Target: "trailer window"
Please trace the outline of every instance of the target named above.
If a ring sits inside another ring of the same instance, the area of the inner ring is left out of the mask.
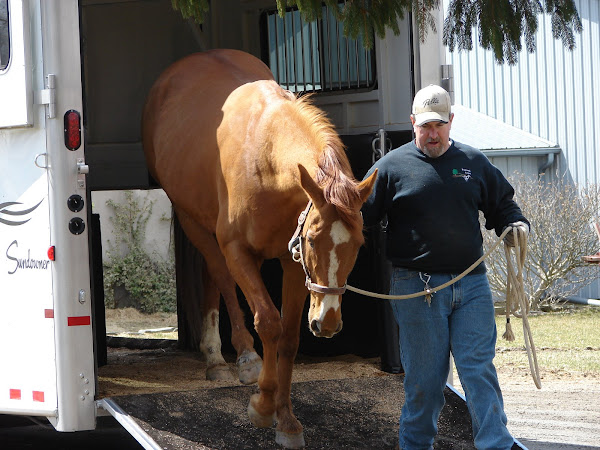
[[[333,13],[324,5],[322,17],[314,22],[304,22],[298,9],[289,9],[282,19],[276,11],[267,11],[263,17],[263,48],[268,52],[265,56],[277,82],[284,88],[294,92],[346,91],[374,87],[376,78],[375,69],[375,50],[364,50],[362,39],[349,39],[344,36],[342,24],[337,21]]]
[[[0,71],[5,69],[7,67],[9,58],[9,31],[8,4],[8,0],[0,0]]]

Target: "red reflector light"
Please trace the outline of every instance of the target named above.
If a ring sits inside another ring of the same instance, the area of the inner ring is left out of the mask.
[[[90,316],[78,316],[74,317],[68,317],[68,326],[82,326],[89,325],[91,324],[91,320]]]
[[[32,391],[33,401],[36,402],[44,402],[44,400],[45,396],[43,391]]]
[[[19,400],[21,399],[21,390],[19,389],[9,389],[9,397],[10,399]]]
[[[80,147],[81,143],[81,125],[80,114],[74,110],[70,110],[65,113],[64,120],[64,130],[65,146],[70,150],[76,150]]]
[[[47,253],[49,261],[54,261],[55,259],[55,246],[50,246]]]

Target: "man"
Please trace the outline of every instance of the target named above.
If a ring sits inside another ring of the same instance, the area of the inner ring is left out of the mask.
[[[393,266],[390,288],[390,295],[410,294],[441,285],[460,274],[483,254],[478,211],[483,211],[486,229],[494,229],[498,236],[506,226],[516,227],[518,233],[529,233],[529,223],[513,200],[514,190],[496,167],[478,150],[451,140],[449,136],[453,119],[449,94],[439,86],[431,85],[416,93],[411,116],[415,140],[391,152],[376,162],[367,175],[378,169],[377,180],[372,194],[362,209],[366,226],[378,224],[386,215],[388,220],[386,254]],[[443,392],[449,369],[449,356],[452,352],[472,420],[474,441],[477,449],[510,449],[514,441],[507,429],[502,397],[493,360],[495,353],[496,333],[493,302],[484,266],[482,262],[471,273],[449,287],[426,297],[391,301],[395,318],[399,326],[400,357],[405,373],[405,400],[400,418],[399,445],[404,450],[432,448],[437,429],[437,421],[444,403]],[[511,232],[506,243],[514,246]]]

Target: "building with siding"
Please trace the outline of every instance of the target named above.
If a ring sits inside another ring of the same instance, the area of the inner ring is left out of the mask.
[[[449,52],[446,48],[446,62],[453,68],[453,92],[455,107],[466,120],[453,126],[454,138],[480,147],[506,175],[516,170],[528,174],[543,171],[549,176],[564,175],[579,185],[600,184],[600,0],[575,0],[583,26],[583,33],[575,35],[576,50],[570,51],[552,36],[550,17],[541,16],[536,40],[537,50],[532,54],[522,51],[515,66],[497,64],[491,51],[484,50],[476,44],[480,40],[476,29],[473,33],[474,50],[466,52]],[[581,291],[580,296],[596,298],[600,297],[600,281]],[[444,0],[445,12],[449,2]]]

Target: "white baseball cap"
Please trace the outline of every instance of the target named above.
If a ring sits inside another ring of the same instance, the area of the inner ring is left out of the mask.
[[[449,122],[451,111],[451,102],[449,94],[446,90],[439,86],[431,84],[417,92],[414,98],[412,109],[412,113],[415,120],[415,124],[419,126],[432,121],[436,121]]]

